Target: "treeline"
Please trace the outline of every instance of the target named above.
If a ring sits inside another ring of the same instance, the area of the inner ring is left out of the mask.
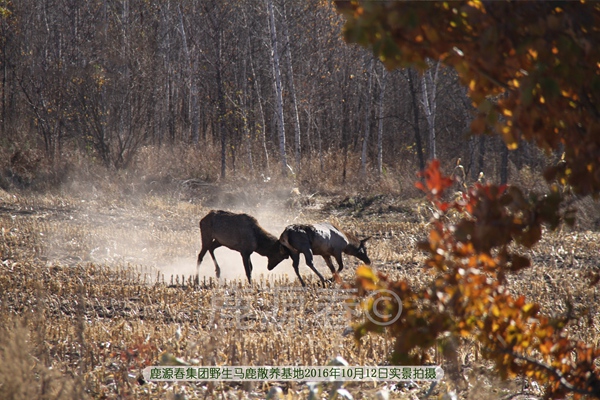
[[[218,176],[224,178],[239,171],[302,174],[307,163],[320,163],[321,170],[327,169],[323,155],[335,153],[339,174],[374,176],[402,168],[422,168],[428,159],[437,157],[449,164],[460,158],[468,178],[476,179],[480,172],[505,181],[510,158],[520,169],[523,165],[535,166],[544,161],[526,145],[510,155],[497,137],[467,137],[473,110],[453,71],[436,63],[423,76],[410,69],[387,72],[369,51],[341,40],[342,18],[329,1],[257,0],[191,0],[150,2],[143,0],[21,0],[1,3],[1,47],[0,143],[6,164],[18,162],[18,155],[28,149],[38,149],[46,160],[65,158],[65,149],[75,149],[110,168],[128,169],[143,146],[195,146],[198,152],[217,146],[220,156]]]

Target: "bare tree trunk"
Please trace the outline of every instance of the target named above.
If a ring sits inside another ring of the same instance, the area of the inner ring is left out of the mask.
[[[435,72],[432,77],[431,69],[425,72],[421,80],[422,84],[422,92],[423,100],[422,102],[429,131],[429,158],[433,159],[437,158],[435,124],[437,100],[437,91],[436,89],[440,62],[436,61]]]
[[[500,184],[503,185],[507,183],[508,179],[508,162],[509,152],[508,147],[504,141],[500,140],[501,161],[500,174]]]
[[[166,2],[166,10],[163,11],[164,19],[164,25],[162,28],[164,32],[163,48],[164,54],[164,68],[166,72],[166,76],[164,78],[164,109],[162,110],[164,115],[164,121],[160,124],[164,126],[159,131],[159,144],[163,139],[168,140],[164,137],[166,132],[170,136],[174,135],[174,128],[172,100],[172,79],[173,69],[171,59],[171,37],[168,16],[170,13],[170,2]]]
[[[342,147],[343,151],[343,162],[342,179],[342,183],[346,183],[347,171],[348,158],[349,136],[348,131],[349,123],[347,115],[348,113],[348,107],[347,102],[343,102],[342,107],[341,142]]]
[[[191,130],[190,135],[193,143],[197,144],[199,140],[199,119],[197,105],[197,95],[198,91],[194,77],[194,70],[186,35],[184,23],[180,6],[178,3],[177,8],[179,16],[180,27],[180,31],[182,38],[182,44],[186,62],[185,67],[187,78],[190,89],[190,102],[189,106],[191,109]]]
[[[415,133],[415,139],[417,147],[417,152],[420,172],[425,169],[425,163],[423,151],[422,139],[419,124],[419,109],[415,84],[416,77],[413,75],[416,73],[412,68],[408,70],[408,77],[409,89],[411,96],[412,100],[413,120],[413,125]]]
[[[283,97],[280,66],[280,57],[277,42],[277,37],[273,7],[273,0],[267,0],[267,7],[269,20],[271,40],[271,59],[275,84],[276,104],[276,114],[278,125],[278,132],[282,171],[282,175],[286,175],[289,168],[287,161],[285,145],[285,132],[283,106]]]
[[[361,162],[361,174],[366,175],[367,152],[370,133],[370,122],[371,102],[372,84],[374,61],[372,58],[369,62],[368,75],[368,84],[366,96],[365,124],[365,129],[363,141],[362,145]]]
[[[483,172],[484,165],[485,147],[486,136],[487,135],[483,134],[479,136],[479,150],[478,165],[477,170],[480,177]]]
[[[350,127],[350,106],[348,101],[342,101],[341,106],[341,112],[340,137],[343,154],[342,175],[342,183],[346,183],[347,172],[348,150],[350,139],[349,135]],[[348,87],[348,80],[352,78],[350,72],[350,66],[347,64],[346,69],[342,75],[340,84],[339,85],[342,91],[342,96],[344,97]]]
[[[162,63],[161,68],[157,68],[164,74],[162,82],[157,83],[154,89],[154,93],[158,99],[155,110],[153,120],[154,130],[153,128],[154,135],[153,140],[157,143],[159,148],[162,146],[165,132],[165,119],[167,115],[167,106],[168,98],[167,94],[169,86],[169,80],[168,76],[170,73],[168,49],[169,37],[169,23],[167,20],[167,12],[163,11],[164,4],[161,8],[161,16],[159,20],[157,31],[157,35],[160,39],[157,45],[158,51],[158,57]],[[107,7],[106,0],[104,0],[104,29],[105,41],[108,42],[107,32],[108,24]]]
[[[221,145],[221,179],[226,179],[226,161],[227,139],[227,132],[225,128],[225,101],[223,88],[222,73],[222,31],[219,29],[218,36],[217,73],[216,77],[218,109],[218,127]]]
[[[380,89],[378,105],[378,136],[377,145],[378,149],[377,162],[377,168],[379,176],[381,176],[383,172],[382,162],[383,158],[383,128],[384,98],[386,83],[388,75],[384,66],[382,69],[382,76],[380,82]]]
[[[308,150],[308,158],[310,162],[312,154],[313,148],[313,146],[311,136],[311,125],[313,120],[313,116],[311,112],[311,108],[310,103],[305,109],[307,121],[306,126],[306,143]]]
[[[469,148],[468,155],[469,153],[468,162],[466,168],[466,173],[468,177],[469,175],[472,181],[477,180],[477,172],[475,166],[474,168],[475,160],[476,148],[475,137],[471,134],[468,141],[468,150]]]
[[[263,154],[265,162],[263,168],[268,172],[270,167],[269,164],[269,155],[267,146],[266,141],[266,121],[263,107],[261,102],[263,102],[257,77],[254,67],[253,59],[252,55],[252,51],[250,51],[250,63],[254,85],[258,101],[258,105],[261,122],[260,128],[261,132],[260,137],[263,150]]]
[[[318,148],[320,167],[320,171],[325,173],[324,168],[324,161],[322,149],[322,138],[320,130],[318,126],[314,120],[313,121],[317,134],[318,142]]]
[[[2,40],[2,48],[1,52],[2,56],[2,77],[1,100],[2,104],[0,110],[0,137],[7,137],[6,121],[7,111],[7,80],[8,72],[7,57],[6,40]],[[5,22],[3,18],[0,22],[3,26],[2,32],[4,29]]]
[[[288,28],[286,9],[284,3],[283,8],[283,16],[284,20],[283,22],[287,67],[290,78],[290,88],[292,105],[294,113],[294,125],[295,131],[294,140],[295,160],[297,173],[300,169],[301,159],[301,133],[299,115],[296,98],[296,92],[294,82],[294,78],[292,60],[291,49]]]
[[[252,173],[254,176],[254,166],[252,153],[251,138],[250,132],[248,126],[248,94],[246,74],[246,58],[243,61],[243,79],[241,99],[241,104],[243,127],[243,136],[246,146],[249,166]]]
[[[476,138],[470,133],[468,140],[468,160],[465,173],[465,178],[470,176],[471,180],[475,181],[477,178],[478,172],[474,166],[475,162],[476,148]],[[468,111],[473,109],[467,100],[467,88],[462,88],[459,98],[462,102],[464,107],[463,111],[465,126],[464,128],[465,132],[470,132],[470,127],[472,119],[472,114]]]

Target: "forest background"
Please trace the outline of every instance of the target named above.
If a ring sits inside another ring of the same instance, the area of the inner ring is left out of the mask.
[[[231,2],[191,1],[150,3],[145,1],[29,2],[6,3],[2,12],[0,114],[1,186],[5,188],[54,185],[101,166],[114,174],[125,171],[147,179],[199,179],[212,182],[230,177],[254,179],[282,175],[293,176],[299,186],[312,191],[342,186],[362,189],[377,179],[396,192],[411,191],[415,172],[424,168],[427,160],[437,157],[452,168],[460,159],[462,179],[476,180],[480,173],[497,182],[537,172],[549,160],[526,142],[510,153],[498,137],[468,135],[474,110],[454,70],[434,61],[424,75],[409,68],[386,71],[370,51],[344,42],[341,36],[343,17],[326,1],[288,2]]]

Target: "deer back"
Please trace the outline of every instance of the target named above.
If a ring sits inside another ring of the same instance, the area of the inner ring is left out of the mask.
[[[312,225],[312,230],[309,230],[309,234],[313,253],[317,255],[333,256],[341,254],[351,243],[346,233],[329,223],[319,223]]]
[[[263,229],[259,227],[256,219],[246,214],[237,214],[221,210],[217,211],[212,211],[201,221],[200,225],[203,235],[206,234],[224,246],[240,252],[251,252],[256,250],[258,246],[257,233],[257,229]]]

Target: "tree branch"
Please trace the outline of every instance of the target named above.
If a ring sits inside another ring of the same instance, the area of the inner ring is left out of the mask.
[[[521,360],[534,365],[548,372],[553,376],[558,379],[560,385],[569,391],[575,393],[589,396],[600,397],[600,389],[595,389],[600,387],[600,381],[596,378],[592,376],[589,381],[589,386],[595,388],[591,390],[586,390],[578,387],[570,383],[561,372],[554,368],[530,357],[515,353],[507,349],[494,350],[486,349],[492,353],[496,353],[507,354],[516,359]]]

